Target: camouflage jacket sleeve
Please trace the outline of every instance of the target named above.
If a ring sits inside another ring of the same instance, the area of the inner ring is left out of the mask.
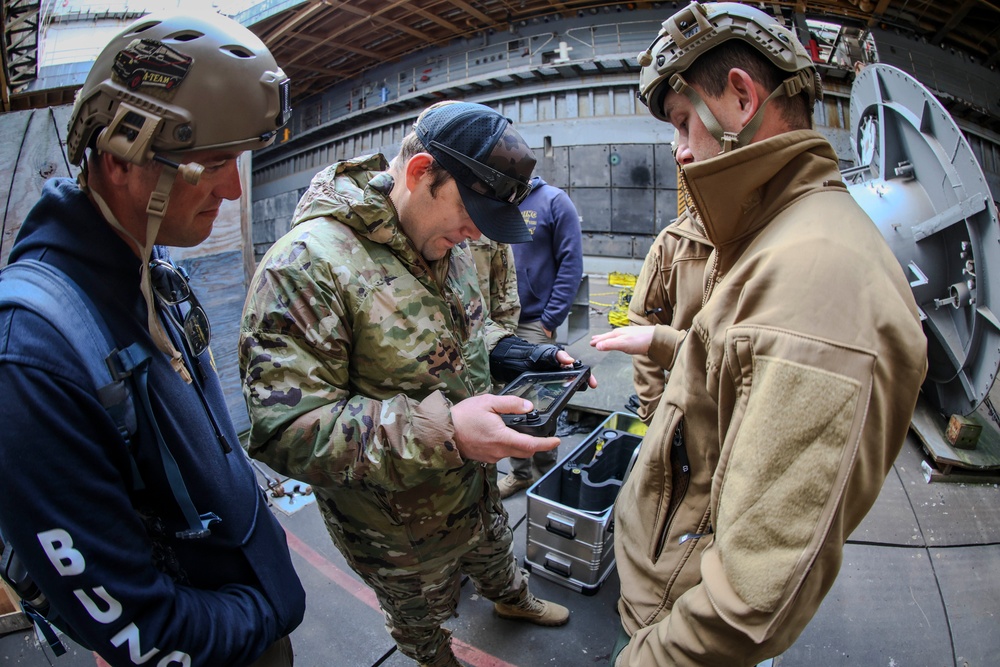
[[[520,310],[513,250],[510,245],[496,242],[484,237],[467,243],[474,258],[479,279],[479,286],[484,298],[488,300],[489,308],[488,317],[504,331],[492,328],[487,332],[486,342],[488,349],[492,349],[500,339],[514,332],[518,326]]]
[[[517,329],[520,312],[520,305],[517,288],[517,282],[513,252],[509,244],[498,244],[491,256],[490,269],[489,299],[490,307],[490,318],[508,333],[512,333]],[[496,335],[487,336],[487,348],[492,349],[498,340],[507,334],[498,332]]]
[[[463,462],[454,443],[450,404],[441,389],[427,391],[416,385],[411,395],[395,386],[379,395],[377,387],[358,388],[358,366],[374,366],[352,349],[358,344],[346,280],[360,277],[353,267],[333,266],[309,252],[306,241],[292,241],[269,252],[254,280],[245,307],[239,350],[245,395],[251,418],[249,453],[281,473],[322,487],[360,482],[393,491],[412,487],[444,469],[459,467]],[[383,368],[383,376],[407,376],[406,368]],[[376,330],[396,331],[395,322],[386,322]]]

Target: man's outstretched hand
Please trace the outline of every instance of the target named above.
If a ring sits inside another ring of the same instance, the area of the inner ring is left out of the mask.
[[[631,325],[614,329],[608,332],[593,336],[590,342],[591,346],[601,351],[618,350],[632,355],[637,354],[644,355],[648,354],[653,337],[654,325]]]

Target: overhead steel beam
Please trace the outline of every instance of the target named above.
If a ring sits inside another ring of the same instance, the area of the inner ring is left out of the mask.
[[[343,9],[358,16],[363,19],[384,26],[388,26],[412,36],[424,42],[433,43],[433,37],[424,32],[415,29],[398,21],[387,18],[381,15],[384,11],[370,12],[346,4]],[[397,2],[392,6],[405,5],[409,0]]]
[[[338,42],[332,47],[334,48],[365,56],[377,60],[381,59],[381,54],[371,50],[347,44],[343,42]],[[296,33],[295,38],[311,44],[330,47],[329,40],[304,33]],[[300,63],[296,63],[296,67],[306,67]]]
[[[460,34],[463,32],[461,28],[449,22],[433,13],[416,6],[413,6],[408,8],[408,9],[416,14],[441,26],[454,34]]]
[[[934,35],[930,40],[931,44],[936,46],[940,44],[944,38],[955,28],[960,24],[975,4],[975,0],[966,0],[959,7],[952,12],[950,17]]]
[[[327,3],[323,2],[317,2],[307,7],[293,10],[292,16],[277,27],[274,31],[267,34],[264,39],[265,43],[270,47],[274,46],[283,38],[294,32],[298,26],[315,14],[324,12],[327,8]]]
[[[3,16],[4,50],[7,83],[11,89],[37,78],[38,31],[40,2],[36,0],[3,0]]]
[[[876,26],[884,14],[890,3],[890,0],[879,0],[868,23],[869,28]]]
[[[468,3],[461,0],[448,0],[450,4],[455,6],[469,14],[483,23],[483,27],[495,26],[496,22],[488,16],[472,6]]]

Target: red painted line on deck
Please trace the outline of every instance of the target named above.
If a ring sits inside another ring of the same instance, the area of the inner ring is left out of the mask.
[[[506,662],[479,649],[453,637],[452,640],[452,649],[456,657],[473,667],[517,667],[511,663]]]
[[[289,547],[293,551],[299,555],[322,574],[357,599],[372,608],[382,613],[374,592],[366,585],[356,580],[327,559],[295,535],[286,529],[285,531]]]
[[[322,574],[360,601],[382,614],[377,598],[368,586],[356,580],[292,533],[286,527],[285,531],[290,549],[299,555]],[[456,657],[473,667],[516,667],[516,665],[504,661],[462,641],[452,637],[452,647]]]

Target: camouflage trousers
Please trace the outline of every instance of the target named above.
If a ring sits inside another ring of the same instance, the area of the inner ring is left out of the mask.
[[[513,533],[497,490],[495,468],[491,466],[479,508],[481,520],[476,530],[460,542],[462,546],[420,561],[419,565],[395,566],[389,562],[376,563],[368,556],[356,558],[335,519],[333,510],[321,502],[320,507],[334,542],[352,568],[374,591],[385,616],[386,628],[403,654],[425,665],[449,664],[451,657],[450,632],[441,625],[454,615],[459,601],[462,575],[468,575],[481,596],[495,602],[518,605],[528,597],[527,574],[518,566],[512,550]]]

